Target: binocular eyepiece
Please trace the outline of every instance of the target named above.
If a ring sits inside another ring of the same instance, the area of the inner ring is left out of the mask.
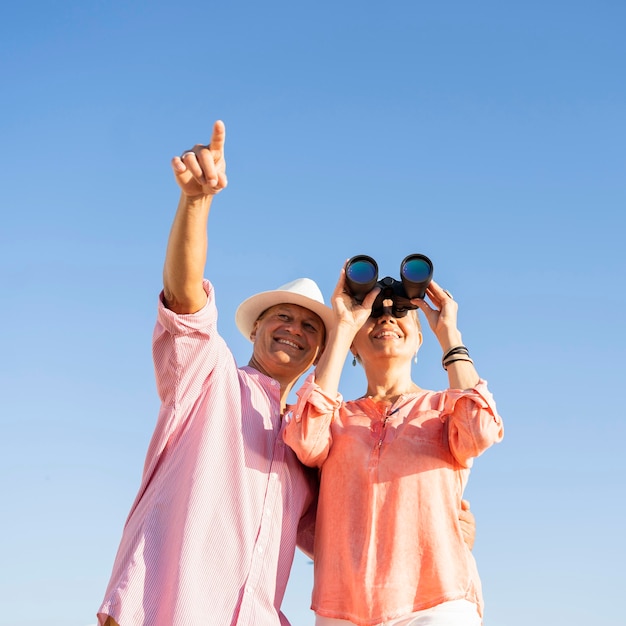
[[[423,299],[433,276],[433,265],[429,258],[421,254],[413,254],[405,257],[400,266],[400,282],[388,276],[378,281],[378,267],[376,262],[373,258],[366,255],[358,255],[353,257],[348,261],[345,272],[347,289],[352,297],[356,302],[361,303],[367,294],[377,285],[382,289],[372,306],[372,317],[380,317],[383,313],[383,304],[385,300],[392,300],[392,310],[394,317],[404,317],[410,309],[418,308],[409,301],[414,298]]]

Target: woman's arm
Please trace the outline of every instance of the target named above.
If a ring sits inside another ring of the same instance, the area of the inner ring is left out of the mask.
[[[327,456],[332,444],[331,424],[334,416],[341,406],[341,397],[338,391],[341,374],[353,339],[356,333],[370,314],[372,304],[379,290],[375,289],[365,298],[362,305],[356,304],[345,290],[345,271],[343,268],[332,296],[332,303],[336,321],[328,331],[324,350],[316,366],[314,374],[305,383],[298,392],[298,400],[284,432],[284,440],[296,453],[301,462],[306,465],[321,467]]]
[[[479,382],[480,377],[469,355],[469,351],[463,346],[461,333],[457,326],[458,304],[449,293],[440,287],[436,282],[432,281],[427,290],[427,295],[436,308],[431,307],[428,303],[420,299],[413,299],[411,302],[417,305],[424,314],[442,349],[444,358],[452,350],[459,348],[455,355],[451,353],[444,366],[447,372],[450,389],[471,389]]]

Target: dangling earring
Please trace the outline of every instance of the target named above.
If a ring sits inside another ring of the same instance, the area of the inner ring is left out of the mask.
[[[418,360],[418,356],[416,351],[414,358],[414,363],[417,364]]]
[[[355,367],[356,367],[357,362],[356,360],[356,356],[354,355],[353,354],[352,366]]]

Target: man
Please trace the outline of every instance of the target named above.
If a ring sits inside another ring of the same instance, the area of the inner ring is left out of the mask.
[[[297,544],[312,554],[312,531],[317,493],[317,477],[299,463],[294,453],[282,442],[283,416],[288,395],[299,377],[315,364],[323,349],[326,332],[333,318],[315,282],[300,278],[278,289],[254,295],[242,303],[236,313],[237,326],[254,344],[249,366],[239,367],[217,329],[217,312],[212,284],[203,279],[207,246],[207,220],[214,196],[227,186],[224,155],[225,127],[217,121],[209,146],[199,145],[171,161],[181,196],[170,234],[164,269],[164,283],[153,340],[153,355],[161,409],[147,455],[140,489],[127,519],[109,583],[98,615],[99,625],[118,626],[289,626],[280,608]]]
[[[299,279],[279,289],[258,294],[245,301],[237,310],[237,327],[254,342],[250,365],[239,368],[217,329],[217,313],[212,285],[203,279],[207,245],[207,219],[214,196],[227,186],[224,155],[225,127],[216,121],[210,145],[196,147],[171,163],[182,194],[168,243],[164,271],[164,288],[153,338],[153,352],[161,409],[146,459],[141,486],[127,520],[105,598],[98,614],[100,624],[171,626],[258,624],[263,626],[289,624],[279,610],[294,555],[299,523],[315,500],[316,479],[298,463],[294,453],[282,442],[282,417],[289,393],[297,379],[315,363],[323,348],[327,322],[333,317],[314,281]]]

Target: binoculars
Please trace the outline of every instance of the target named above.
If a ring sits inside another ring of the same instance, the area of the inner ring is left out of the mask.
[[[405,317],[409,310],[418,308],[409,301],[414,298],[423,299],[433,276],[433,265],[429,258],[420,254],[413,254],[405,257],[400,266],[400,282],[388,276],[378,281],[378,267],[376,262],[373,258],[366,255],[358,255],[349,259],[345,271],[347,289],[352,297],[357,303],[361,303],[367,294],[377,285],[382,289],[373,304],[371,316],[376,318],[382,316],[384,311],[383,304],[385,300],[392,300],[392,313],[395,318]]]

